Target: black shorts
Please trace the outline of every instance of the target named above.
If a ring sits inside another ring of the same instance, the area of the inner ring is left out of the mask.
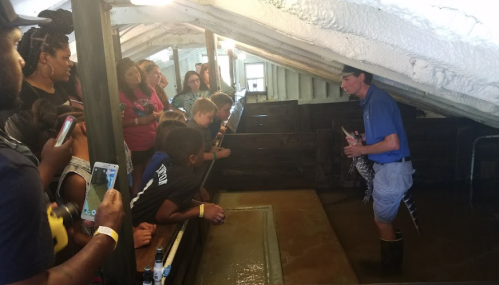
[[[139,165],[148,162],[148,161],[153,155],[155,151],[153,146],[152,148],[142,151],[131,151],[132,153],[132,164],[135,165]]]

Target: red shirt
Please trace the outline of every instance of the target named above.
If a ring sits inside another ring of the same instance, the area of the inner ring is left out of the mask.
[[[156,112],[163,110],[164,107],[153,88],[150,88],[152,96],[148,97],[139,89],[135,89],[134,93],[136,97],[136,101],[130,101],[123,92],[119,93],[120,102],[126,104],[126,107],[124,111],[124,120],[129,120],[150,115],[153,111]],[[154,146],[156,137],[156,129],[158,125],[158,121],[154,121],[146,125],[134,125],[123,129],[124,137],[125,141],[130,149],[133,151],[142,151],[147,150]]]

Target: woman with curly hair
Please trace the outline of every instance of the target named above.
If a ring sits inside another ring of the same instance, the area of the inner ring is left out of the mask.
[[[132,195],[134,196],[138,193],[142,176],[148,161],[154,153],[154,148],[156,136],[156,129],[158,125],[157,119],[161,116],[164,107],[157,95],[154,89],[149,86],[145,72],[134,62],[128,58],[124,58],[117,62],[117,71],[119,94],[120,102],[126,105],[122,122],[125,141],[132,152],[132,161],[134,169],[132,173]]]
[[[44,10],[37,16],[51,18],[52,22],[44,25],[39,28],[32,28],[24,34],[18,45],[18,50],[26,63],[23,68],[23,72],[25,79],[20,97],[23,102],[22,109],[31,109],[33,102],[40,98],[44,98],[56,105],[69,104],[69,96],[58,83],[69,81],[70,71],[74,63],[70,60],[71,52],[69,48],[69,40],[67,36],[73,32],[72,16],[71,12],[60,9],[56,11]]]
[[[21,105],[17,109],[12,111],[5,125],[5,129],[9,134],[27,145],[35,154],[39,154],[45,142],[38,140],[39,131],[33,123],[33,116],[31,110],[33,104],[37,99],[44,98],[55,105],[70,105],[70,100],[68,94],[60,84],[69,80],[71,67],[74,65],[70,59],[69,38],[66,36],[73,32],[72,15],[69,11],[60,9],[56,11],[44,10],[37,16],[52,19],[51,23],[41,25],[37,28],[32,28],[25,33],[18,44],[18,51],[25,61],[25,65],[22,70],[24,77],[20,94]]]

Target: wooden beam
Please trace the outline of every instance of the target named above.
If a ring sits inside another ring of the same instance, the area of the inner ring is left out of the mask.
[[[150,41],[151,41],[157,38],[168,35],[168,34],[169,33],[161,28],[157,27],[154,29],[145,31],[141,34],[136,36],[136,37],[129,39],[123,42],[122,47],[123,51],[125,52],[133,49],[138,47],[145,46],[143,47],[151,46]]]
[[[180,71],[180,65],[178,49],[174,47],[173,52],[173,56],[175,68],[176,86],[177,93],[179,93],[181,92],[183,87],[182,84],[181,76]]]
[[[196,17],[186,15],[177,13],[177,11],[170,9],[169,6],[160,7],[156,6],[128,6],[126,7],[113,7],[112,11],[111,20],[111,24],[114,25],[140,23],[151,23],[174,22],[184,23],[189,22],[196,22]]]
[[[163,35],[149,41],[147,44],[153,46],[158,46],[156,45],[165,46],[190,45],[198,45],[204,47],[205,41],[205,35],[201,34],[189,34],[175,35],[169,34]]]
[[[210,93],[213,94],[219,90],[219,78],[217,58],[217,41],[214,33],[210,31],[206,30],[205,32],[206,40],[207,54],[209,66],[210,82]]]
[[[188,58],[193,55],[197,56],[200,52],[201,53],[205,51],[205,47],[203,44],[203,48],[187,49],[189,50],[182,49],[178,47],[177,47],[179,50],[179,60],[180,62]],[[162,70],[174,65],[174,61],[172,60],[168,60],[170,61],[163,62],[158,64],[158,65]]]
[[[141,60],[139,59],[144,59],[161,51],[167,48],[167,47],[156,46],[153,46],[149,47],[144,48],[146,49],[141,49],[138,51],[132,52],[126,51],[128,52],[123,52],[123,57],[128,57],[133,60],[136,61]]]
[[[113,46],[114,50],[115,60],[116,62],[123,58],[122,57],[120,38],[119,30],[118,28],[114,28],[112,31]]]
[[[298,72],[304,74],[330,82],[334,82],[336,83],[341,82],[341,77],[337,74],[340,72],[339,68],[336,72],[332,72],[329,67],[329,69],[319,67],[316,65],[307,64],[306,62],[302,62],[295,59],[290,56],[282,56],[257,47],[242,43],[238,42],[236,44],[237,49],[247,52],[247,53],[264,59],[272,62],[276,64]]]
[[[230,86],[234,88],[235,88],[234,68],[234,53],[233,49],[228,49],[229,64],[230,74]]]
[[[82,84],[83,100],[85,107],[85,113],[91,165],[97,161],[112,163],[117,163],[120,167],[115,188],[120,191],[122,195],[125,215],[121,229],[119,233],[120,238],[116,248],[104,266],[105,284],[121,284],[130,285],[135,284],[135,274],[136,270],[130,207],[130,202],[123,134],[119,104],[117,80],[109,11],[105,9],[100,0],[72,0],[73,19],[76,39],[82,39],[77,41],[79,69]]]

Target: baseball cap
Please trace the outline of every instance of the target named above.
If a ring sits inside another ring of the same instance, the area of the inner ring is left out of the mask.
[[[341,77],[350,76],[348,75],[356,74],[365,73],[365,71],[359,69],[346,65],[345,65],[340,74]]]
[[[19,15],[15,12],[10,0],[0,0],[0,28],[9,27],[27,26],[31,25],[44,24],[49,23],[53,20],[46,18],[35,17],[29,16]]]

